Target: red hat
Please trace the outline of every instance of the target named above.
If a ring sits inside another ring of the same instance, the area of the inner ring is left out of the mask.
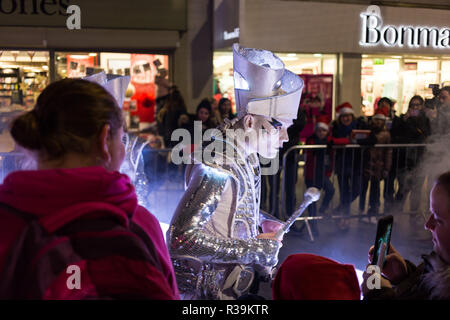
[[[276,275],[273,285],[273,296],[274,300],[360,300],[360,288],[355,270],[352,265],[342,264],[327,258],[312,254],[295,254],[289,256],[281,265]]]
[[[336,107],[336,113],[337,117],[341,117],[339,116],[346,114],[350,114],[354,115],[354,113],[352,105],[348,102],[344,102]]]
[[[388,110],[385,108],[377,108],[373,117],[373,119],[375,119],[386,120],[386,119],[388,115]]]
[[[327,116],[325,115],[321,115],[317,117],[317,120],[315,125],[315,129],[320,128],[322,128],[326,130],[329,130],[329,126],[328,125],[329,121]]]

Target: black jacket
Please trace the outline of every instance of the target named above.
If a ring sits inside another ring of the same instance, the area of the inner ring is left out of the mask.
[[[374,289],[369,291],[364,297],[365,300],[390,300],[394,299],[403,300],[450,300],[450,265],[445,264],[434,252],[429,255],[422,255],[423,261],[420,265],[416,266],[412,263],[407,261],[408,276],[401,282],[391,288]]]

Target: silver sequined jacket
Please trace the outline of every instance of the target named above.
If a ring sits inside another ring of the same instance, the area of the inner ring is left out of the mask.
[[[233,152],[232,158],[227,152],[216,152],[214,160],[188,165],[186,169],[186,191],[177,208],[168,231],[167,239],[180,291],[188,299],[235,299],[240,295],[246,293],[253,280],[256,269],[260,273],[276,265],[278,253],[281,245],[278,241],[255,238],[259,234],[258,227],[262,221],[269,218],[259,214],[260,180],[259,160],[255,154],[244,158],[234,143],[225,143]]]

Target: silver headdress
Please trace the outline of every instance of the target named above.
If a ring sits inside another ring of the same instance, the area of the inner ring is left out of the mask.
[[[276,55],[269,51],[242,47],[237,44],[233,44],[233,58],[235,97],[239,118],[249,113],[279,119],[291,120],[297,118],[297,114],[302,90],[304,85],[303,81],[300,77],[286,69],[284,63]]]

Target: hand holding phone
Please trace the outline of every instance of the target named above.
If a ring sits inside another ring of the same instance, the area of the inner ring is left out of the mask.
[[[390,215],[383,218],[379,219],[378,223],[376,236],[373,253],[373,257],[371,263],[373,265],[378,265],[382,270],[384,265],[386,257],[389,249],[393,223],[393,217],[394,216]]]

